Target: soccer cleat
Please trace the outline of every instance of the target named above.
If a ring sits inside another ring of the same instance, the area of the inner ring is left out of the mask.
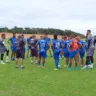
[[[78,67],[75,67],[74,70],[78,70]]]
[[[18,68],[18,65],[16,65],[16,68]]]
[[[60,69],[55,68],[54,71],[58,71]]]
[[[40,68],[40,64],[36,64],[38,65],[38,68]]]
[[[87,68],[86,64],[85,66],[80,69],[85,70]]]
[[[67,70],[69,71],[73,69],[71,68],[70,66]]]
[[[39,64],[38,67],[39,68],[40,68]]]
[[[26,67],[22,66],[21,65],[20,69],[24,69]]]
[[[6,63],[10,63],[10,60],[8,59],[6,59]]]
[[[2,60],[1,63],[3,66],[5,64]]]

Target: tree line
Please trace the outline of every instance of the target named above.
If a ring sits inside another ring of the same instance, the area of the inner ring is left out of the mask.
[[[63,30],[51,28],[28,28],[30,27],[23,28],[15,26],[15,27],[10,29],[6,27],[0,28],[0,32],[5,32],[14,33],[18,33],[31,34],[45,34],[46,33],[52,35],[56,33],[59,35],[67,35],[68,36],[75,35],[79,36],[78,35],[82,37],[84,37],[84,35],[80,34],[80,33],[69,30]]]

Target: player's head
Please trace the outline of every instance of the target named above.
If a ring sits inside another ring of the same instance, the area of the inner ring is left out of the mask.
[[[35,35],[32,35],[32,39],[35,39]]]
[[[1,34],[1,38],[4,39],[6,38],[6,35],[5,34]]]
[[[21,34],[22,38],[24,38],[24,34]]]
[[[41,40],[45,37],[41,35],[40,38]]]
[[[56,34],[54,34],[54,40],[57,40],[58,39],[58,35]]]
[[[67,36],[63,36],[62,39],[63,40],[67,40],[68,37]]]
[[[91,30],[87,30],[87,35],[90,35],[91,34]]]
[[[48,36],[48,34],[46,32],[44,36],[46,39]]]
[[[16,38],[20,40],[22,37],[22,35],[17,35],[19,36]]]
[[[16,33],[13,33],[13,37],[16,37]]]

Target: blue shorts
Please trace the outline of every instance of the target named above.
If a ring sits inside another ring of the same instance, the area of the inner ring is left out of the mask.
[[[44,60],[46,57],[46,51],[39,51],[39,57],[43,58]]]
[[[70,52],[69,53],[69,58],[72,59],[73,59],[78,52],[79,51],[75,50]]]
[[[63,52],[64,52],[64,56],[65,58],[69,58],[69,53],[68,49],[64,49]]]
[[[59,59],[60,51],[61,50],[54,50],[54,59]]]
[[[16,52],[16,47],[11,46],[11,50],[12,52]]]
[[[81,50],[83,51],[79,51],[79,54],[81,59],[84,58],[85,52],[86,51]]]
[[[69,58],[69,51],[65,51],[67,52],[64,52],[64,56],[65,58]]]

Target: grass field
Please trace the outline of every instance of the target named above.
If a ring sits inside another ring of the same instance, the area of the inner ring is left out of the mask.
[[[29,59],[25,60],[24,66],[25,64],[25,69],[22,70],[18,69],[15,68],[15,62],[11,61],[11,63],[9,64],[4,65],[0,65],[0,96],[96,96],[96,76],[95,78],[96,72],[96,66],[94,66],[94,69],[88,70],[90,69],[82,70],[81,71],[80,66],[78,71],[76,71],[75,72],[74,67],[72,71],[67,71],[67,68],[64,68],[64,65],[65,63],[63,58],[60,62],[62,69],[58,71],[55,71],[53,70],[55,67],[53,58],[47,56],[45,69],[39,68],[37,68],[36,64],[30,64],[30,59],[28,58]],[[96,55],[95,56],[96,58]]]

